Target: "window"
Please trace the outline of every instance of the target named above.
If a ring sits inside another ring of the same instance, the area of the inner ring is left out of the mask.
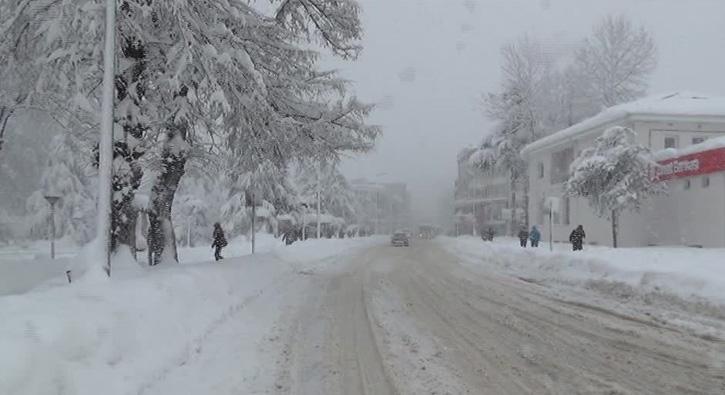
[[[563,150],[552,153],[551,157],[550,174],[551,183],[556,184],[561,183],[567,180],[569,176],[569,167],[574,158],[574,152],[572,148],[568,148]]]
[[[543,162],[539,162],[538,165],[538,176],[540,179],[544,178],[544,166]]]
[[[690,181],[689,179],[684,181],[684,190],[689,190],[691,187],[691,179]]]
[[[709,176],[704,176],[702,179],[702,187],[704,188],[708,188],[710,184],[710,181]]]
[[[664,143],[664,147],[665,149],[670,148],[677,148],[677,139],[674,137],[665,137]]]
[[[564,207],[564,213],[563,224],[566,225],[570,225],[571,221],[570,220],[570,198],[568,197],[564,197],[563,201]]]
[[[692,139],[692,143],[693,145],[701,143],[705,141],[705,138],[703,137],[693,137]]]

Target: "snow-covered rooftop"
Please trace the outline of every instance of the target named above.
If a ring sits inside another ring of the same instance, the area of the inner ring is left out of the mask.
[[[626,103],[608,108],[594,116],[570,127],[540,139],[524,147],[522,154],[526,154],[543,148],[584,133],[595,131],[598,127],[625,119],[629,117],[658,117],[667,116],[690,117],[725,117],[725,97],[717,97],[687,92],[676,92],[664,95],[657,95]]]

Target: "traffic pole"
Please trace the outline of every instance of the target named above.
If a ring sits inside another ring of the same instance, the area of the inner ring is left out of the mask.
[[[553,251],[553,200],[550,199],[549,223],[549,243],[550,251]]]
[[[253,192],[251,193],[252,197],[252,205],[251,238],[251,254],[255,254],[256,231],[255,228],[256,228],[255,224],[256,220],[256,203],[255,198],[256,200],[255,193]]]

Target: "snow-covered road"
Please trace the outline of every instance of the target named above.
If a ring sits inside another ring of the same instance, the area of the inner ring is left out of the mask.
[[[336,257],[337,264],[300,272],[250,306],[250,310],[231,319],[200,346],[197,355],[144,392],[157,394],[198,393],[230,394],[247,393],[340,394],[455,394],[592,393],[599,394],[660,393],[716,394],[725,392],[723,366],[725,343],[646,316],[632,316],[612,308],[564,299],[541,286],[512,277],[470,270],[434,242],[417,242],[410,248],[395,248],[384,245],[373,246],[344,258]],[[240,354],[249,348],[254,343],[261,358],[250,365]],[[259,320],[257,334],[248,334],[247,320]],[[263,306],[285,306],[277,312]]]
[[[265,254],[230,259],[218,264],[205,263],[171,266],[156,270],[120,272],[110,282],[51,286],[23,294],[0,297],[0,371],[0,394],[212,394],[571,394],[725,394],[725,314],[720,306],[661,293],[622,301],[621,295],[569,282],[539,281],[540,277],[526,274],[525,261],[510,273],[500,264],[516,258],[519,250],[491,249],[472,257],[473,241],[464,255],[457,240],[417,241],[409,248],[392,248],[384,238],[310,241],[276,248]],[[552,265],[556,256],[543,253],[525,255]]]

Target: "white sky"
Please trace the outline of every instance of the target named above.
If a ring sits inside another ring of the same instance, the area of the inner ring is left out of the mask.
[[[354,90],[362,100],[381,104],[369,121],[384,127],[384,133],[374,153],[346,160],[342,168],[349,177],[367,177],[372,179],[385,172],[384,179],[407,182],[412,193],[414,209],[418,215],[435,216],[442,195],[451,193],[456,174],[456,154],[460,148],[479,141],[490,125],[478,109],[477,100],[482,92],[498,90],[499,79],[499,47],[526,33],[538,39],[553,51],[565,54],[589,33],[593,24],[609,13],[623,13],[652,32],[659,47],[658,67],[651,80],[651,92],[686,90],[725,96],[725,0],[359,0],[363,8],[363,20],[366,33],[363,53],[356,62],[333,62],[344,76],[354,81]]]

